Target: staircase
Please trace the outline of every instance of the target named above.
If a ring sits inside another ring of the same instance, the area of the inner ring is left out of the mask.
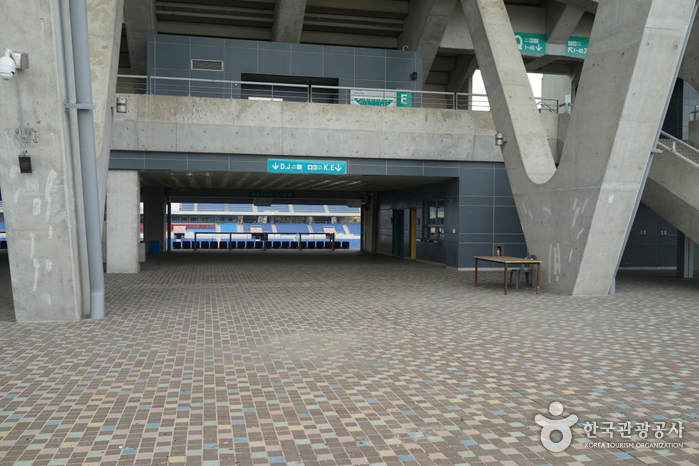
[[[699,150],[682,141],[673,138],[669,135],[662,133],[665,138],[660,139],[657,146],[663,153],[655,153],[641,201],[648,206],[697,243],[699,238]]]

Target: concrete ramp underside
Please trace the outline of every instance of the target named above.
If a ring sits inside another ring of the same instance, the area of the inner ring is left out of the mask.
[[[666,146],[659,144],[658,148],[664,151],[655,155],[642,197],[642,202],[652,209],[693,240],[699,243],[699,182],[699,165],[676,153]]]

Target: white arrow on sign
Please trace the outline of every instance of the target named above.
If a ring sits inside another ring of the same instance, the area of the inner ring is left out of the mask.
[[[279,166],[276,162],[271,166],[275,169],[278,169],[279,167]]]
[[[342,171],[342,167],[340,166],[339,166],[335,169],[339,172],[340,171]]]

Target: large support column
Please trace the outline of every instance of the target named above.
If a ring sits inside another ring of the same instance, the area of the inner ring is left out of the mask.
[[[411,0],[409,13],[404,22],[404,32],[398,37],[398,48],[408,47],[410,50],[423,52],[423,60],[422,81],[426,80],[438,51],[441,42],[458,0]]]
[[[108,174],[107,215],[107,273],[138,273],[140,269],[138,257],[140,216],[140,190],[138,172],[125,170],[110,170]]]
[[[147,35],[157,33],[157,21],[155,4],[155,0],[124,0],[124,23],[126,30],[129,55],[131,72],[132,75],[147,75]]]
[[[654,146],[672,87],[694,10],[694,0],[641,0],[633,2],[610,0],[599,4],[576,102],[557,171],[536,108],[520,54],[511,36],[513,32],[502,0],[462,0],[486,86],[496,127],[507,138],[503,155],[529,251],[544,261],[542,271],[544,287],[555,291],[579,295],[600,295],[608,292],[621,256],[630,224],[637,208],[640,189],[645,180],[651,150]]]
[[[165,251],[165,223],[166,219],[165,204],[165,193],[163,188],[154,188],[142,188],[144,208],[144,239],[147,252],[155,252],[150,250],[151,241],[160,241],[161,247],[160,252]]]
[[[30,68],[16,73],[11,81],[0,81],[2,104],[0,115],[0,182],[3,190],[3,200],[15,313],[17,321],[67,321],[79,319],[84,311],[82,287],[89,285],[81,280],[81,264],[78,242],[79,228],[75,212],[83,202],[76,195],[67,113],[62,105],[66,100],[63,58],[61,48],[60,12],[56,1],[4,1],[2,6],[3,26],[0,30],[0,46],[30,54]],[[20,173],[18,156],[26,151],[32,162],[32,173]]]
[[[95,128],[95,134],[101,215],[103,218],[106,194],[107,176],[111,146],[111,131],[113,110],[111,106],[115,101],[116,84],[123,17],[123,8],[124,0],[88,0],[88,22],[90,41],[90,50],[93,92]]]

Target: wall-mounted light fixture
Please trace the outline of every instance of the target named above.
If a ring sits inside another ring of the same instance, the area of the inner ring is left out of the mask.
[[[504,145],[507,141],[507,140],[502,133],[496,133],[495,138],[495,144],[496,146],[500,146]]]
[[[418,72],[416,71],[411,74],[411,77],[414,82],[415,81],[418,79]]]
[[[25,150],[19,157],[19,161],[20,173],[24,173],[28,174],[32,173],[32,170],[31,159],[29,156],[27,151]]]
[[[5,47],[5,55],[0,58],[0,77],[4,80],[8,80],[13,77],[17,69],[23,70],[29,67],[28,53],[16,53]]]
[[[116,100],[116,112],[119,113],[127,113],[127,99],[123,97],[118,97]]]

